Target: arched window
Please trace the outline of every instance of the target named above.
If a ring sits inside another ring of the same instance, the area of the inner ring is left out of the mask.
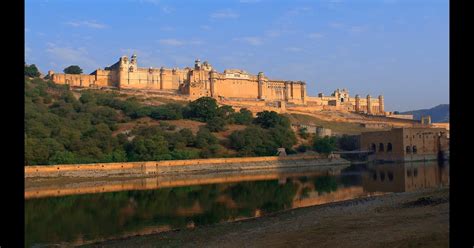
[[[413,146],[412,150],[415,155],[417,152],[417,147],[415,146]]]
[[[407,154],[411,153],[411,147],[410,146],[406,146],[406,152]]]
[[[391,152],[392,150],[392,145],[393,144],[389,143],[387,145],[387,152]]]
[[[376,150],[376,145],[373,143],[372,142],[371,149],[371,150],[375,152]]]
[[[393,172],[389,171],[387,174],[389,181],[393,181],[393,176],[394,178]]]
[[[382,152],[384,151],[384,145],[385,144],[381,143],[379,145],[379,151]]]
[[[380,172],[380,177],[381,181],[384,181],[385,177],[385,173],[384,172]]]
[[[377,179],[377,173],[374,171],[372,175],[373,180],[376,181]]]

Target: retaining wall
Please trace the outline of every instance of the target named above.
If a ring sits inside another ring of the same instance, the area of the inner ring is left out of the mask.
[[[115,163],[77,164],[42,166],[25,166],[25,178],[38,177],[57,177],[61,176],[80,177],[125,176],[182,173],[227,171],[232,170],[247,170],[270,169],[292,167],[308,167],[322,165],[326,165],[349,164],[349,161],[339,158],[326,158],[322,156],[291,156],[287,157],[262,157],[228,158],[200,159],[188,160],[158,161]]]

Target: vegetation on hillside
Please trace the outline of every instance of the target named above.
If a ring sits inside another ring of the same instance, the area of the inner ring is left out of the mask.
[[[34,77],[39,77],[40,75],[40,73],[38,69],[35,64],[27,65],[25,62],[25,66],[24,71],[25,76],[33,78]]]
[[[357,149],[358,141],[351,136],[317,138],[303,129],[296,132],[303,142],[295,149],[298,139],[290,124],[290,120],[287,115],[281,115],[272,111],[257,112],[255,119],[249,110],[243,108],[238,111],[227,105],[219,106],[214,98],[203,97],[186,104],[171,102],[156,106],[146,105],[137,98],[124,95],[117,92],[107,92],[96,90],[84,90],[79,93],[71,91],[67,85],[58,85],[42,79],[25,77],[25,165],[66,164],[108,162],[122,162],[203,158],[237,156],[272,156],[277,154],[277,149],[284,146],[289,154],[311,150],[326,154],[338,149],[351,150]],[[182,119],[194,120],[203,123],[195,133],[189,129],[167,123],[166,121]],[[214,133],[227,130],[230,124],[246,125],[244,129],[239,129],[218,139]],[[141,123],[144,117],[149,118],[160,124],[151,126],[147,124],[133,125],[131,130],[118,129],[131,123]],[[25,65],[25,75],[28,69]]]
[[[37,78],[25,78],[25,165],[138,161],[203,158],[229,156],[222,151],[229,149],[237,150],[237,156],[252,156],[275,155],[278,147],[292,148],[296,143],[295,135],[291,129],[287,118],[274,112],[264,111],[253,118],[250,111],[243,109],[237,112],[230,106],[218,106],[214,98],[203,97],[185,105],[169,103],[158,106],[145,105],[133,97],[123,99],[119,93],[90,90],[82,91],[80,97],[76,97],[65,85],[59,85]],[[121,125],[144,117],[148,117],[160,121],[159,126],[139,126],[127,133],[112,134]],[[167,125],[165,120],[191,119],[207,123],[195,134],[188,129]],[[233,123],[247,125],[246,129],[232,133],[227,142],[219,141],[213,132],[218,132],[226,129],[226,125]]]

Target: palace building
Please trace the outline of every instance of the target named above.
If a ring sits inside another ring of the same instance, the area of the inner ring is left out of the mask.
[[[245,71],[237,69],[226,69],[222,73],[218,72],[206,61],[202,63],[199,59],[196,60],[193,68],[187,67],[182,69],[176,68],[144,68],[138,67],[137,56],[133,54],[130,59],[126,56],[120,57],[119,61],[112,65],[103,69],[98,69],[88,75],[84,74],[65,74],[49,71],[48,75],[52,81],[58,84],[67,84],[73,87],[116,88],[125,90],[129,89],[136,90],[151,90],[181,95],[189,99],[195,99],[206,96],[221,99],[273,102],[284,102],[285,104],[317,107],[330,106],[334,109],[359,112],[377,115],[385,115],[383,95],[373,100],[369,95],[363,99],[358,96],[349,97],[349,92],[345,89],[341,90],[337,89],[331,96],[324,96],[320,93],[318,97],[307,96],[306,82],[302,81],[278,80],[268,78],[263,72],[253,75]]]

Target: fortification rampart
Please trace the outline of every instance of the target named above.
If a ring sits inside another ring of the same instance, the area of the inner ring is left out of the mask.
[[[183,69],[175,68],[142,68],[138,67],[137,55],[133,55],[130,59],[126,56],[120,57],[119,61],[104,69],[98,69],[89,75],[56,74],[50,70],[48,74],[55,83],[62,84],[67,84],[74,87],[89,87],[104,88],[113,87],[121,89],[170,91],[189,99],[194,100],[201,97],[211,97],[219,99],[237,98],[255,102],[275,102],[314,107],[320,106],[322,110],[334,110],[360,112],[376,115],[385,115],[383,95],[373,99],[369,94],[364,99],[357,96],[351,97],[346,89],[337,89],[329,96],[325,96],[321,93],[316,97],[307,95],[306,81],[277,80],[266,77],[263,72],[253,75],[238,69],[227,69],[222,73],[216,72],[208,62],[201,63],[199,59],[195,60],[194,68],[187,67]]]

